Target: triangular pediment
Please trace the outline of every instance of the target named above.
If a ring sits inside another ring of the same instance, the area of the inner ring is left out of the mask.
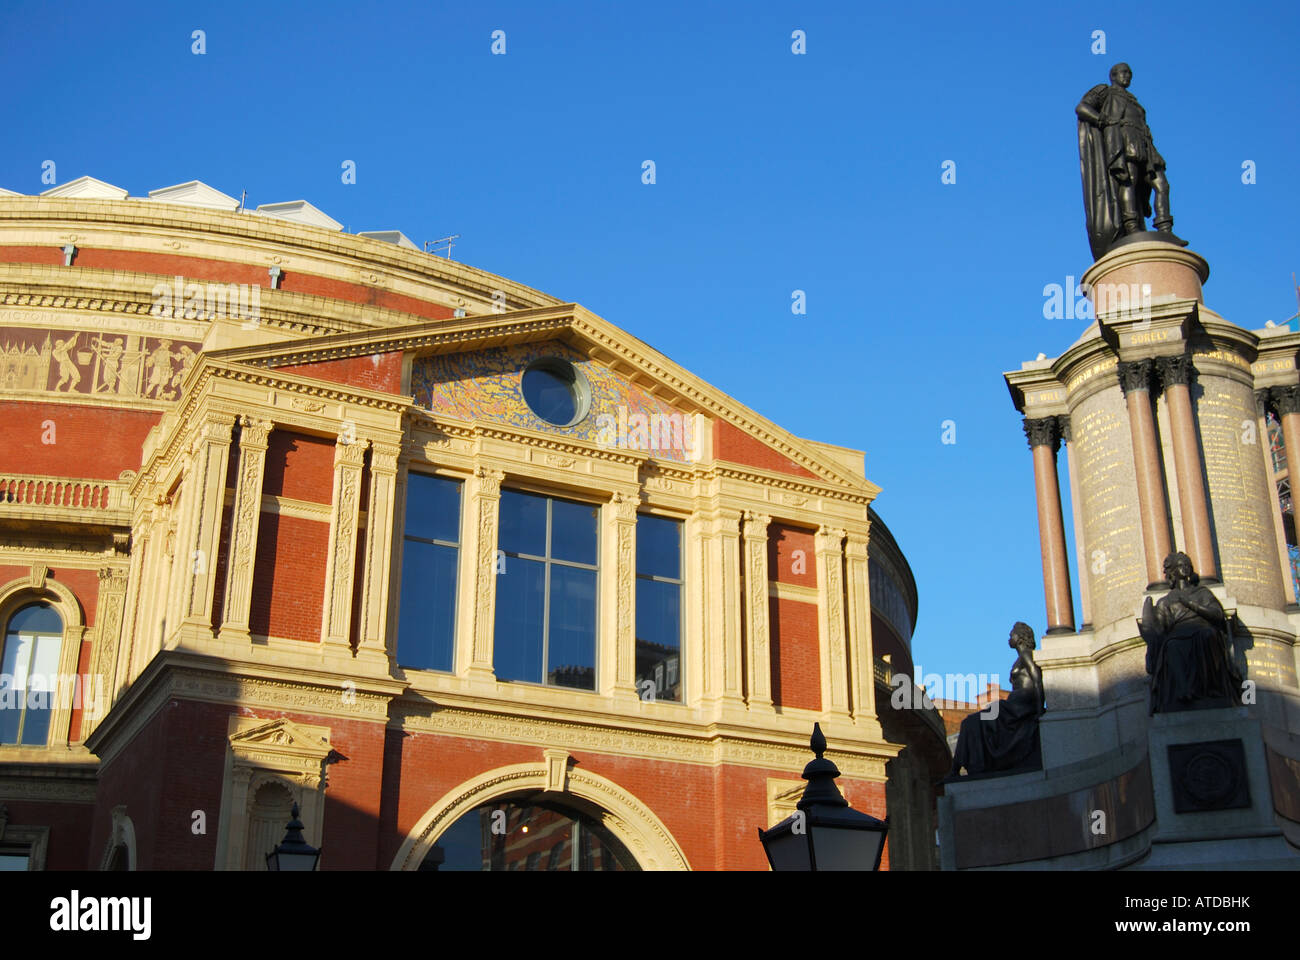
[[[550,351],[583,366],[608,397],[630,408],[628,414],[702,416],[712,421],[712,458],[763,474],[828,482],[874,498],[880,489],[863,477],[861,452],[798,438],[623,331],[575,303],[526,310],[415,323],[407,326],[220,351],[213,358],[276,368],[293,367],[293,374],[310,376],[310,364],[320,364],[332,382],[344,359],[405,354],[411,361],[410,392],[418,405],[436,417],[483,422],[495,419],[512,422],[505,391],[489,386],[485,403],[469,382],[480,374],[490,378],[507,371],[518,371],[538,354]],[[436,402],[429,387],[440,382],[455,384],[460,404]],[[574,437],[580,442],[595,443],[596,424],[589,424],[593,437]],[[537,423],[513,425],[538,430]]]
[[[282,718],[255,725],[230,735],[229,740],[233,747],[281,748],[287,751],[301,752],[326,753],[329,749],[328,741],[321,737],[319,733],[301,726],[286,718]]]
[[[126,199],[129,191],[89,176],[84,176],[41,192],[42,197],[93,199]]]
[[[23,196],[23,194],[0,187],[0,196]]]
[[[257,214],[287,221],[325,228],[334,231],[342,231],[343,225],[305,200],[259,205],[256,209]]]
[[[150,191],[148,195],[150,201],[180,204],[235,212],[239,206],[239,201],[198,180],[188,182]]]

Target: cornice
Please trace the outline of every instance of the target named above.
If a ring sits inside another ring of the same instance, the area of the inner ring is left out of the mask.
[[[96,200],[37,197],[10,197],[0,200],[0,222],[28,224],[66,230],[120,227],[125,234],[136,231],[229,239],[286,250],[341,258],[350,264],[404,275],[412,280],[456,292],[468,292],[489,303],[498,289],[519,306],[558,303],[557,298],[519,283],[466,264],[370,238],[247,212],[230,212],[131,198],[123,200]]]

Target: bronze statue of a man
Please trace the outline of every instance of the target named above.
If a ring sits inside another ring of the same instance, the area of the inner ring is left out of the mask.
[[[1159,235],[1151,238],[1187,245],[1172,233],[1173,223],[1165,161],[1155,147],[1143,107],[1128,90],[1133,74],[1128,64],[1120,62],[1110,69],[1110,84],[1097,85],[1085,94],[1075,111],[1079,121],[1079,150],[1088,235],[1094,259],[1099,259],[1125,237],[1146,232],[1145,218],[1152,215],[1151,194],[1155,194],[1153,229]]]
[[[1239,703],[1242,678],[1233,660],[1225,611],[1211,591],[1200,584],[1189,557],[1180,551],[1167,556],[1164,564],[1165,576],[1173,588],[1154,605],[1148,596],[1138,628],[1147,645],[1146,667],[1151,679],[1150,714],[1196,709],[1233,706]]]

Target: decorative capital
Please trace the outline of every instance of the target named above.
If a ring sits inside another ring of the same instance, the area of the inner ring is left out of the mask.
[[[216,411],[209,411],[204,417],[196,439],[203,439],[211,442],[230,443],[236,416]]]
[[[1258,389],[1254,391],[1254,398],[1257,416],[1266,418],[1269,411],[1272,405],[1271,391],[1265,387],[1264,389]]]
[[[815,536],[815,551],[820,552],[838,552],[846,535],[846,530],[825,526],[821,526]]]
[[[770,516],[752,511],[745,511],[744,520],[743,534],[746,539],[766,539],[768,535],[768,529],[772,520]]]
[[[1058,427],[1062,441],[1068,444],[1072,441],[1072,429],[1070,417],[1066,415],[1057,416]]]
[[[269,434],[275,425],[269,420],[251,417],[246,415],[240,417],[240,442],[242,446],[265,448],[269,442]]]
[[[1060,431],[1056,416],[1040,418],[1024,418],[1023,427],[1031,449],[1040,446],[1050,446],[1053,454],[1059,449]]]
[[[338,437],[335,448],[335,464],[345,464],[351,466],[361,466],[364,462],[365,454],[370,441],[357,438],[350,433],[345,432]]]
[[[1150,358],[1136,361],[1118,363],[1117,368],[1120,385],[1124,395],[1134,391],[1149,391],[1153,362]]]
[[[640,497],[619,492],[615,492],[610,501],[616,520],[627,522],[634,522],[640,502]]]
[[[1174,356],[1166,356],[1158,358],[1157,362],[1159,374],[1162,385],[1166,388],[1177,385],[1187,386],[1191,384],[1195,371],[1191,356],[1185,354]]]
[[[377,472],[396,473],[399,458],[402,452],[402,448],[400,444],[383,443],[378,441],[371,441],[371,470]]]
[[[1293,385],[1282,387],[1274,387],[1270,392],[1272,403],[1280,417],[1300,413],[1300,386]]]
[[[478,482],[478,492],[486,495],[499,496],[501,484],[505,477],[505,472],[480,466],[475,470],[475,476]]]

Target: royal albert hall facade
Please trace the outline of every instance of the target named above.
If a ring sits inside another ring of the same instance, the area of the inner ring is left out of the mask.
[[[355,235],[301,200],[241,210],[237,201],[197,181],[139,196],[85,177],[31,197],[0,191],[0,616],[0,866],[12,869],[262,869],[296,802],[323,869],[767,869],[757,833],[793,811],[814,721],[820,722],[851,805],[890,822],[887,866],[935,868],[934,787],[950,760],[937,714],[889,708],[889,676],[910,671],[917,592],[905,558],[870,504],[879,490],[865,478],[863,453],[794,436],[583,307],[416,248],[397,231]]]

